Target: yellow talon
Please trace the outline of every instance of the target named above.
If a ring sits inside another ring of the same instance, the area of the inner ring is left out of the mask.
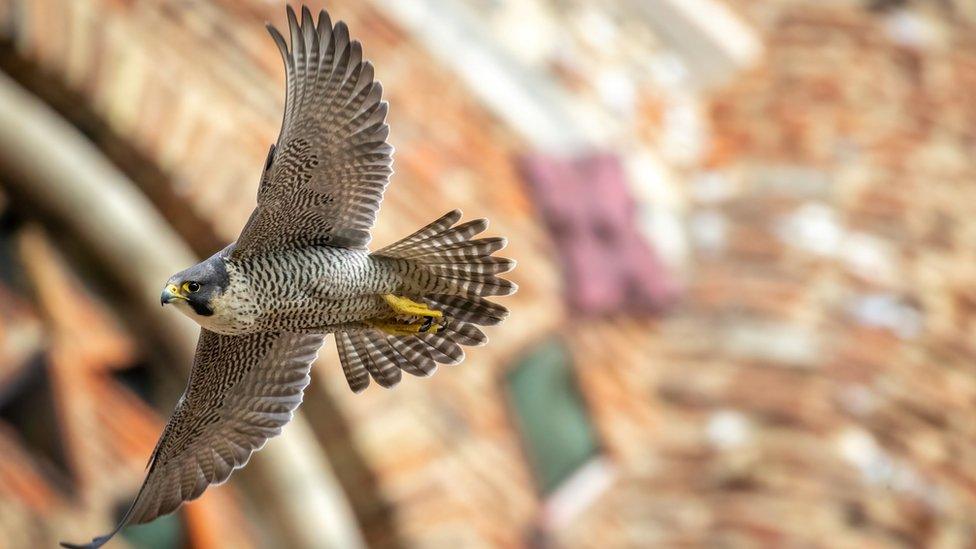
[[[393,314],[385,318],[378,318],[370,322],[373,327],[393,336],[404,336],[438,332],[443,325],[436,321],[443,318],[442,312],[430,308],[422,303],[418,303],[408,298],[385,293],[382,297],[392,310]],[[400,317],[413,317],[399,322],[395,319]],[[416,319],[420,322],[410,322]]]
[[[396,296],[392,294],[384,294],[382,297],[392,309],[396,312],[398,316],[414,316],[440,318],[443,316],[441,312],[430,308],[422,303],[418,303],[408,298]]]

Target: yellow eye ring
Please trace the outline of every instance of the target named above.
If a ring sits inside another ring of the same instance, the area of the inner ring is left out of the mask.
[[[200,290],[200,285],[196,282],[185,282],[182,287],[183,291],[186,293],[194,293]]]

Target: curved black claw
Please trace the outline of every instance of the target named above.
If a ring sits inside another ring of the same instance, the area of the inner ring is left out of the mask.
[[[426,316],[424,322],[418,331],[422,333],[427,333],[431,328],[433,324],[434,317],[430,316]]]

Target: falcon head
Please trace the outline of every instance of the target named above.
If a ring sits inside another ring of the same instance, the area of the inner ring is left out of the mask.
[[[221,296],[229,283],[229,278],[222,259],[216,255],[209,259],[174,275],[168,280],[161,294],[160,300],[162,305],[172,304],[189,317],[194,318],[198,316],[207,317],[213,316],[215,312],[215,298]]]

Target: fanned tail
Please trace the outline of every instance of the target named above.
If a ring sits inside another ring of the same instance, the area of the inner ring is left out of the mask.
[[[487,219],[477,219],[457,225],[462,213],[458,210],[453,210],[408,237],[376,252],[375,255],[409,260],[423,266],[425,270],[436,277],[436,283],[429,294],[471,298],[512,295],[518,288],[513,282],[497,276],[512,270],[517,263],[511,259],[491,256],[506,246],[507,239],[499,237],[473,239],[488,228]],[[470,312],[482,310],[483,300],[474,300],[470,307],[464,307],[463,299],[454,301],[452,305]],[[478,321],[480,317],[469,315],[469,322],[485,325],[498,324],[490,317],[484,317],[485,323]]]
[[[516,264],[515,260],[491,256],[508,244],[505,238],[473,238],[487,229],[488,220],[480,219],[458,224],[462,213],[455,209],[403,239],[375,252],[374,255],[410,261],[428,277],[428,291],[418,298],[429,307],[444,314],[443,325],[436,333],[421,333],[405,336],[395,336],[376,331],[335,334],[341,361],[351,389],[358,393],[368,386],[371,377],[384,387],[391,387],[399,383],[402,371],[418,376],[429,376],[436,370],[437,364],[459,364],[464,358],[463,346],[481,346],[489,340],[477,326],[493,326],[503,321],[510,314],[505,307],[490,301],[485,297],[512,295],[517,289],[517,284],[497,276],[512,270]]]

